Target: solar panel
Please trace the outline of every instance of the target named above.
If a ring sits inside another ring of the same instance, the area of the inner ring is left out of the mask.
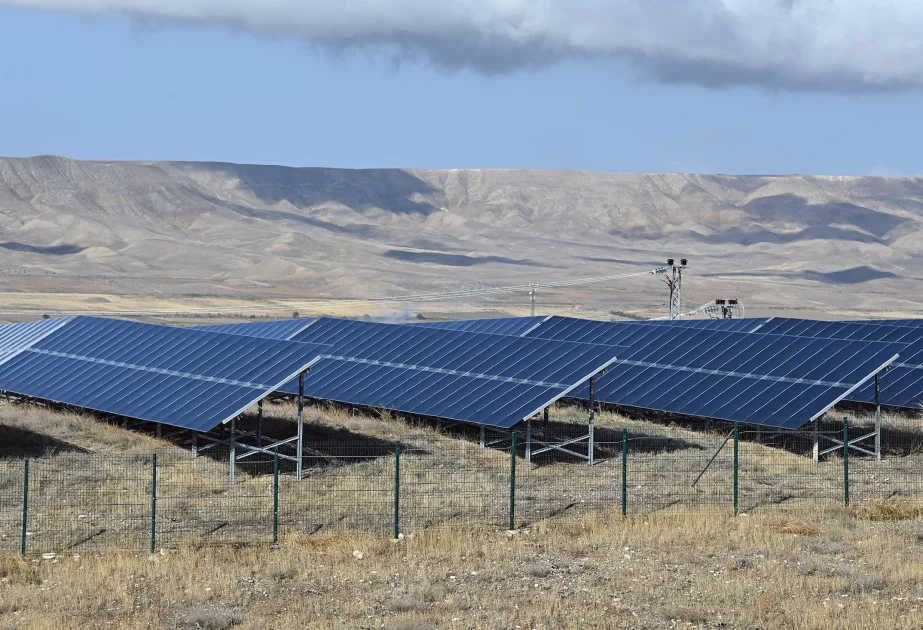
[[[597,395],[600,402],[686,415],[794,429],[812,420],[849,395],[895,359],[904,346],[899,344],[739,333],[680,327],[594,321],[552,317],[529,335],[618,346],[618,359],[597,382]],[[586,399],[587,391],[582,386],[573,393]]]
[[[611,347],[448,330],[431,327],[400,325],[327,318],[322,318],[297,336],[300,341],[330,343],[335,349],[314,367],[305,384],[305,395],[314,398],[501,427],[511,427],[562,397],[608,365],[616,353]],[[285,384],[281,391],[296,393],[296,382]]]
[[[702,319],[670,320],[649,320],[637,323],[703,329],[722,330],[730,332],[753,332],[757,330],[769,320],[766,318],[740,318],[736,319]],[[635,323],[633,322],[615,322],[618,323]]]
[[[783,334],[814,338],[825,338],[900,343],[906,344],[901,356],[881,378],[880,400],[883,405],[916,409],[923,408],[923,328],[893,326],[887,322],[871,321],[822,321],[787,318],[772,318],[756,332],[764,334]],[[872,404],[876,402],[874,384],[870,382],[849,396],[850,401]]]
[[[306,328],[316,321],[316,318],[293,319],[261,322],[250,322],[230,324],[203,325],[190,327],[190,329],[212,332],[217,332],[269,339],[288,340],[293,336]]]
[[[12,356],[58,329],[73,318],[64,317],[9,324],[0,326],[0,365]]]
[[[533,329],[547,319],[549,316],[535,316],[533,317],[491,318],[434,322],[424,322],[412,324],[418,326],[423,326],[453,330],[515,336],[521,336]]]
[[[207,431],[237,415],[311,365],[325,347],[102,318],[80,316],[72,319],[8,358],[0,366],[0,390],[31,397],[199,431]]]
[[[388,409],[404,413],[430,416],[502,428],[509,428],[534,415],[557,400],[568,395],[583,379],[562,383],[538,382],[437,369],[355,359],[325,359],[313,367],[305,386],[305,394],[309,397],[349,404]],[[608,364],[602,361],[588,368],[584,376],[587,380],[596,369]],[[293,394],[295,387],[291,384],[285,388]]]

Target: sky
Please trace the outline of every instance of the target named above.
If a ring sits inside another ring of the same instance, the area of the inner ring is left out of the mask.
[[[0,0],[0,156],[15,157],[49,154],[100,160],[193,160],[357,168],[530,168],[630,172],[675,171],[710,173],[923,175],[923,2],[895,0],[870,3],[857,0],[539,0],[312,0]]]

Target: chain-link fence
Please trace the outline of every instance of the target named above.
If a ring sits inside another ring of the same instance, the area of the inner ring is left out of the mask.
[[[734,513],[802,503],[813,508],[865,502],[909,502],[923,506],[923,440],[913,426],[883,432],[877,452],[871,427],[836,421],[819,425],[816,430],[776,432],[718,424],[701,430],[636,422],[596,430],[591,438],[584,424],[480,438],[469,435],[454,439],[419,436],[400,444],[379,440],[304,444],[300,479],[293,444],[274,454],[213,449],[195,454],[179,449],[144,455],[115,455],[72,452],[29,459],[0,459],[0,551],[36,554],[116,548],[141,551],[186,546],[278,543],[282,536],[350,530],[391,537],[445,526],[496,529],[526,527],[543,520],[600,511],[614,518],[661,511],[708,507]],[[852,447],[843,451],[844,437]]]

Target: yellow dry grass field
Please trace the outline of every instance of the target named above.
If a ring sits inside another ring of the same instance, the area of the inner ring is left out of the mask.
[[[812,514],[808,511],[765,513],[740,518],[703,510],[624,519],[610,513],[543,523],[515,533],[444,530],[409,536],[396,543],[381,537],[351,533],[286,537],[276,552],[265,547],[184,549],[152,556],[120,553],[85,556],[73,553],[50,560],[4,557],[0,566],[0,623],[9,628],[113,627],[126,628],[277,628],[501,629],[727,627],[732,628],[919,628],[923,614],[923,525],[919,519],[874,521],[861,511],[841,509]]]
[[[240,465],[235,486],[227,486],[227,460],[220,457],[191,458],[178,437],[171,441],[79,413],[12,403],[0,407],[0,428],[5,434],[0,466],[9,468],[0,511],[0,628],[102,627],[139,628],[455,628],[490,629],[731,627],[736,628],[920,628],[923,617],[923,510],[919,445],[889,454],[883,465],[857,458],[852,462],[854,500],[850,508],[841,505],[842,460],[833,457],[819,464],[764,435],[751,435],[741,442],[741,517],[731,511],[730,450],[724,448],[696,487],[690,484],[726,437],[725,428],[658,425],[606,412],[599,415],[600,461],[595,467],[564,457],[540,459],[531,468],[518,456],[516,531],[507,531],[510,453],[501,447],[478,449],[477,435],[458,427],[437,430],[432,423],[324,405],[307,409],[307,478],[297,482],[287,470],[280,487],[280,546],[271,551],[272,481],[264,465]],[[19,505],[14,499],[23,454],[32,458],[30,557],[18,558]],[[401,540],[392,540],[394,456],[383,444],[403,442]],[[154,555],[146,552],[150,527],[150,455],[159,454],[157,545]],[[291,435],[294,405],[286,402],[266,406],[266,432]],[[622,429],[630,432],[629,517],[620,516]],[[586,413],[578,407],[558,406],[552,412],[552,427],[560,432],[578,431]],[[891,432],[912,431],[915,419],[897,417],[886,420]]]

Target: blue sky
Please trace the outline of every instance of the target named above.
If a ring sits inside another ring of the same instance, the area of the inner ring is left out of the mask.
[[[425,49],[395,62],[392,55],[373,46],[336,48],[295,34],[226,27],[219,21],[152,21],[119,13],[83,14],[0,7],[0,156],[55,154],[87,159],[147,159],[206,160],[330,167],[536,168],[614,171],[923,175],[923,92],[915,85],[861,89],[796,86],[745,80],[707,88],[708,81],[672,82],[657,73],[644,73],[621,56],[567,55],[541,63],[500,69],[431,61]]]

